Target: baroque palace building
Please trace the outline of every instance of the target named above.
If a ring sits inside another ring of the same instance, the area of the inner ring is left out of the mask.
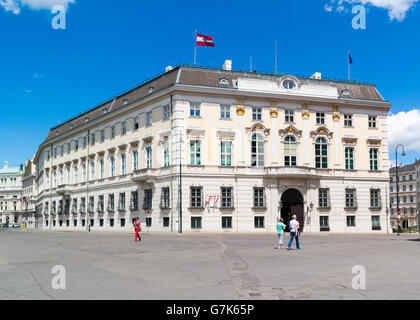
[[[186,66],[168,67],[164,73],[51,129],[46,139],[39,147],[34,159],[36,167],[37,212],[42,215],[42,227],[50,229],[79,230],[130,230],[133,217],[139,216],[145,231],[188,231],[223,232],[273,232],[278,218],[283,217],[287,222],[294,213],[306,232],[389,232],[390,226],[388,197],[389,173],[387,116],[391,105],[383,99],[374,85],[325,79],[318,72],[311,77],[301,77],[232,71],[228,60],[221,69]]]
[[[9,167],[8,162],[6,161],[3,168],[0,168],[0,224],[12,224],[20,222],[22,210],[22,188],[23,166],[19,167]]]

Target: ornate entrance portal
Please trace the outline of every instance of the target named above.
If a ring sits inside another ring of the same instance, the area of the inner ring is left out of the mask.
[[[281,216],[284,220],[285,225],[286,223],[287,229],[285,230],[289,231],[289,223],[292,219],[292,215],[296,215],[300,226],[302,232],[304,228],[304,200],[302,194],[298,190],[294,189],[289,189],[283,193],[281,200],[282,203]]]

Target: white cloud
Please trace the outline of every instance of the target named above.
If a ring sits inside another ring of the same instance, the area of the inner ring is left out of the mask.
[[[413,151],[420,152],[420,132],[419,128],[420,120],[420,109],[416,109],[406,112],[400,112],[396,114],[390,114],[388,119],[389,129],[390,151],[395,149],[398,144],[402,144],[407,151]]]
[[[66,9],[70,3],[75,3],[76,0],[0,0],[0,6],[4,8],[7,12],[11,12],[15,14],[20,14],[23,7],[27,7],[34,10],[40,10],[44,9],[46,10],[50,10],[56,5],[63,5]]]
[[[336,5],[338,9],[343,6],[343,3],[347,3],[351,5],[360,4],[364,5],[368,5],[387,10],[390,20],[396,20],[401,22],[405,19],[408,11],[415,6],[418,0],[331,0],[329,5],[327,5],[324,7],[326,11],[331,12],[330,8]]]

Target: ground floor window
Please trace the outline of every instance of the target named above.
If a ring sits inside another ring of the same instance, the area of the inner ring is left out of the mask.
[[[170,225],[170,218],[168,217],[164,217],[163,220],[163,227],[169,227]]]
[[[191,217],[191,229],[201,229],[202,227],[202,218],[200,217]]]
[[[121,227],[125,227],[125,222],[127,221],[123,218],[121,219],[120,220],[120,225]]]
[[[372,216],[372,229],[373,231],[380,230],[381,230],[380,221],[380,216]]]
[[[77,220],[74,220],[74,227],[77,227]]]
[[[232,229],[232,217],[222,217],[222,229]]]
[[[254,220],[254,227],[257,229],[261,229],[265,228],[265,218],[263,217],[255,217]]]
[[[94,219],[91,219],[90,222],[90,226],[93,227],[94,227]]]
[[[49,222],[50,221],[46,220],[46,226],[48,227]]]
[[[70,227],[70,220],[67,220],[66,222],[66,226],[69,227]]]
[[[329,222],[329,216],[320,216],[320,231],[330,231]]]
[[[101,227],[105,226],[104,225],[104,219],[101,219],[99,220],[100,226]]]
[[[148,217],[146,219],[146,227],[151,227],[152,225],[152,218]]]
[[[84,219],[82,219],[82,227],[85,227],[86,225],[86,220]]]
[[[355,216],[347,216],[347,227],[355,227],[356,225],[356,220]]]
[[[114,219],[110,219],[110,227],[114,227]]]
[[[63,225],[63,220],[60,220],[59,222],[59,226],[62,227]]]
[[[56,225],[56,220],[53,220],[53,227],[57,226]]]

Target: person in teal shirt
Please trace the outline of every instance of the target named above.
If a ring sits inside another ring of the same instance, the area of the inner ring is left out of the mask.
[[[286,227],[286,226],[284,223],[284,222],[283,218],[279,218],[281,219],[278,219],[277,227],[277,231],[279,239],[279,240],[278,244],[277,249],[283,249],[284,232]]]

